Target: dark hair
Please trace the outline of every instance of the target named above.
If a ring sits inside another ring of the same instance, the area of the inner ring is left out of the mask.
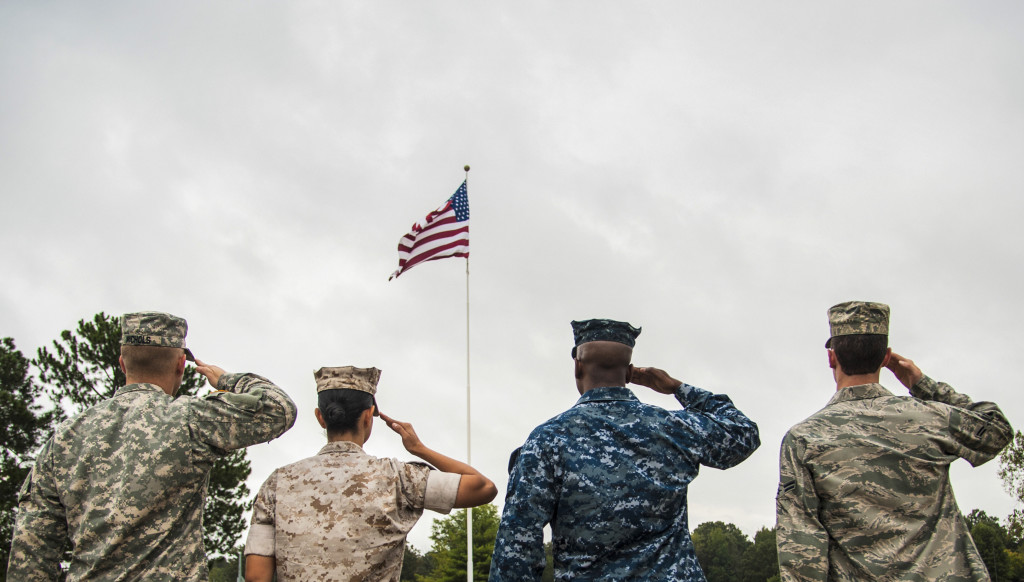
[[[888,336],[881,334],[858,334],[832,337],[830,344],[844,373],[848,375],[856,375],[874,373],[880,369],[886,354]]]
[[[181,348],[155,346],[121,345],[121,355],[124,360],[126,370],[133,375],[152,375],[161,376],[175,372],[177,364],[184,352]]]
[[[363,411],[372,407],[374,399],[372,395],[363,391],[351,389],[333,389],[321,391],[318,395],[318,407],[324,420],[329,435],[342,434],[355,430],[359,417]]]

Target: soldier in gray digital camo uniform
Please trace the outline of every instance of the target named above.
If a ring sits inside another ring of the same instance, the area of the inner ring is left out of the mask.
[[[729,398],[683,383],[657,368],[634,368],[631,363],[632,349],[640,329],[626,323],[609,320],[572,321],[576,347],[572,351],[577,389],[582,396],[573,408],[536,427],[512,462],[510,479],[490,572],[490,581],[540,580],[545,566],[543,527],[551,525],[555,580],[704,580],[688,530],[687,489],[702,464],[724,470],[745,460],[760,444],[757,426],[733,405]],[[668,410],[640,402],[626,385],[628,381],[674,397],[684,409]]]
[[[925,375],[912,361],[888,349],[889,307],[881,303],[847,302],[831,307],[829,314],[831,336],[826,345],[837,391],[825,408],[789,430],[782,443],[780,457],[780,481],[777,498],[777,540],[781,575],[783,581],[981,581],[990,579],[956,503],[949,479],[949,465],[960,457],[977,466],[993,458],[1009,442],[1013,430],[996,404],[976,401]],[[909,389],[911,396],[895,396],[878,383],[884,365]]]
[[[474,507],[490,502],[498,491],[492,482],[473,468],[425,447],[411,426],[382,414],[378,416],[401,437],[407,451],[440,469],[421,463],[409,463],[367,455],[362,447],[372,432],[373,418],[378,415],[375,396],[380,373],[379,369],[346,367],[320,368],[315,374],[318,396],[317,421],[327,431],[328,443],[314,456],[275,470],[262,486],[256,498],[246,549],[246,582],[269,582],[276,572],[278,581],[399,581],[407,535],[426,508],[445,514],[454,508]]]
[[[34,467],[21,490],[7,578],[19,582],[57,580],[63,548],[69,541],[72,555],[67,574],[69,581],[204,581],[209,577],[202,537],[202,519],[209,472],[214,461],[234,450],[273,439],[286,431],[295,422],[295,404],[282,390],[264,378],[251,374],[228,374],[219,368],[196,360],[185,346],[186,320],[162,312],[128,313],[122,318],[121,365],[128,381],[113,396],[60,425],[39,453]],[[175,398],[188,360],[194,360],[198,369],[218,391],[201,397],[185,396]]]

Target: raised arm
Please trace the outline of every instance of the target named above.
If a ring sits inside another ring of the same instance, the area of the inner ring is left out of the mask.
[[[465,508],[474,507],[488,503],[494,499],[497,493],[497,489],[493,482],[470,465],[456,460],[431,449],[422,442],[410,423],[398,421],[381,413],[380,416],[394,432],[401,436],[403,444],[407,451],[444,472],[457,474],[461,475],[454,508]]]
[[[296,415],[296,405],[284,391],[265,378],[254,374],[226,373],[220,368],[197,360],[197,368],[218,391],[192,400],[193,413],[190,418],[193,430],[199,439],[223,454],[229,451],[272,440],[287,431],[294,423]]]
[[[733,405],[729,397],[723,394],[715,394],[675,379],[663,370],[651,367],[634,367],[631,373],[629,381],[663,394],[673,394],[688,413],[694,414],[705,434],[706,449],[702,455],[702,463],[715,468],[724,469],[737,465],[748,457],[760,446],[759,432],[756,424]]]
[[[951,452],[965,459],[975,467],[993,459],[1013,439],[1013,430],[1008,420],[997,405],[991,402],[974,402],[967,394],[958,393],[948,384],[936,381],[926,375],[909,359],[893,352],[886,365],[913,396],[922,400],[940,402],[951,406],[949,417],[950,441],[946,445]]]

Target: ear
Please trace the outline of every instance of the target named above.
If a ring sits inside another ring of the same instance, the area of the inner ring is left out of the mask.
[[[577,379],[583,379],[583,367],[579,359],[574,359],[574,377]]]
[[[126,369],[124,361],[123,356],[119,356],[119,367],[123,374],[127,375]]]
[[[364,442],[369,439],[372,432],[374,415],[373,417],[373,407],[364,410],[361,414],[360,421],[364,428]]]
[[[892,352],[891,348],[887,347],[886,350],[886,354],[883,360],[879,369],[886,367],[889,362],[890,362],[892,354]]]
[[[183,375],[185,370],[187,358],[186,360],[186,354],[182,353],[179,360],[177,365],[176,372],[179,375]]]
[[[326,423],[321,412],[319,408],[315,408],[314,411],[315,416],[319,424],[322,428],[326,429]]]
[[[839,365],[834,351],[830,349],[827,349],[829,367],[832,369],[837,369]]]

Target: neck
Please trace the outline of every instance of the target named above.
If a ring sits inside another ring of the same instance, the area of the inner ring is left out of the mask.
[[[165,377],[139,376],[126,375],[126,385],[135,384],[142,384],[142,383],[155,385],[159,387],[167,394],[171,396],[175,395],[180,385],[180,380]]]
[[[365,436],[355,432],[348,432],[341,434],[328,434],[328,443],[339,442],[351,442],[361,447],[365,444],[366,440]]]
[[[847,376],[840,372],[836,374],[836,390],[838,391],[846,387],[868,384],[878,383],[880,379],[880,372]]]
[[[626,382],[579,382],[576,389],[580,390],[580,396],[596,388],[619,387],[626,387]]]

